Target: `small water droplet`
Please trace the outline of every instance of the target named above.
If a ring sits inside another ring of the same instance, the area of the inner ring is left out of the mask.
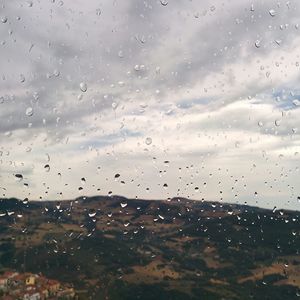
[[[4,17],[1,17],[1,21],[2,23],[6,23],[8,19],[6,16],[2,16]]]
[[[127,205],[127,203],[125,202],[121,202],[120,204],[122,208],[125,208]]]
[[[111,104],[111,105],[114,110],[116,110],[118,106],[118,103],[114,102]]]
[[[59,77],[60,75],[60,71],[56,69],[55,69],[53,73],[53,74],[55,77]]]
[[[168,1],[166,0],[160,0],[161,5],[166,6],[168,5]]]
[[[20,82],[23,83],[25,82],[25,76],[22,74],[20,74]]]
[[[145,140],[146,145],[151,145],[152,143],[152,138],[151,137],[147,137]]]
[[[96,9],[96,15],[99,16],[102,14],[102,13],[101,9],[97,8],[99,9]]]
[[[23,175],[21,174],[15,174],[15,177],[17,181],[19,181],[23,180]]]
[[[45,171],[48,172],[50,171],[50,165],[48,164],[47,163],[44,167]]]
[[[276,11],[273,9],[269,10],[269,12],[270,16],[274,17],[276,15]]]
[[[261,44],[261,41],[260,40],[256,40],[255,42],[255,46],[256,48],[260,48]]]
[[[95,211],[90,211],[88,214],[90,218],[91,216],[91,218],[96,216],[96,212]]]
[[[33,114],[33,108],[32,107],[28,107],[25,112],[26,116],[32,116]]]
[[[80,89],[82,92],[86,92],[87,90],[87,84],[85,82],[81,82],[80,85]]]

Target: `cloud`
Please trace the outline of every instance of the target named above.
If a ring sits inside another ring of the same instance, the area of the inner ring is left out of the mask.
[[[87,178],[87,183],[82,189],[86,195],[111,192],[131,197],[162,198],[178,195],[201,199],[230,201],[270,206],[282,206],[299,209],[296,196],[300,191],[296,183],[300,139],[299,108],[292,101],[298,99],[299,69],[299,4],[296,0],[281,4],[276,1],[218,1],[202,3],[195,1],[169,1],[165,7],[158,1],[90,1],[84,5],[78,0],[52,1],[44,2],[32,1],[32,5],[22,1],[6,1],[1,13],[8,21],[0,23],[0,58],[1,70],[0,119],[1,187],[5,188],[4,195],[35,199],[52,199],[77,197],[81,177]],[[28,188],[14,178],[15,173],[22,173],[29,184]],[[79,89],[82,82],[87,84],[87,92]],[[114,173],[121,173],[121,179],[115,182]],[[47,162],[50,166],[49,173],[43,168]],[[146,138],[151,138],[152,144],[146,144]],[[254,198],[254,190],[261,196]],[[169,188],[162,188],[165,182]]]

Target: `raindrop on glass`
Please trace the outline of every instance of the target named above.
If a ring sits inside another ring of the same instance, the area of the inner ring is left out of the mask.
[[[33,108],[32,107],[28,107],[25,112],[26,116],[32,116],[33,114]]]
[[[80,89],[82,92],[86,92],[87,90],[87,84],[85,82],[81,82],[80,85]]]
[[[168,5],[168,1],[166,0],[160,0],[161,5],[166,6]]]
[[[47,163],[44,167],[45,171],[48,172],[50,171],[50,165],[48,164]]]
[[[23,175],[21,174],[15,174],[15,176],[16,180],[20,181],[23,180]]]
[[[20,82],[23,83],[25,82],[25,76],[22,74],[20,74]]]
[[[147,145],[151,145],[152,143],[152,138],[148,137],[145,139],[146,146]]]
[[[127,203],[125,202],[121,202],[120,204],[122,208],[125,208],[127,205]]]
[[[6,18],[8,17],[5,16],[1,17],[1,21],[2,23],[6,23],[8,19]]]

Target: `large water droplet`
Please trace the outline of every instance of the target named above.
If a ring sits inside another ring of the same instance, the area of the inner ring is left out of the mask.
[[[23,180],[23,175],[21,174],[15,174],[15,176],[16,180],[20,181]]]
[[[50,171],[50,165],[48,164],[47,163],[44,167],[45,171],[48,172]]]

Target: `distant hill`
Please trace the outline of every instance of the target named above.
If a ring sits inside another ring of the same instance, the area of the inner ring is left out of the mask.
[[[94,197],[82,197],[67,201],[22,201],[15,199],[0,199],[0,271],[11,269],[36,273],[41,272],[50,278],[72,283],[81,299],[215,299],[299,299],[300,279],[300,213],[294,211],[270,210],[242,205],[199,201],[182,198],[174,198],[167,200],[152,200],[130,199],[119,196],[96,196]]]

